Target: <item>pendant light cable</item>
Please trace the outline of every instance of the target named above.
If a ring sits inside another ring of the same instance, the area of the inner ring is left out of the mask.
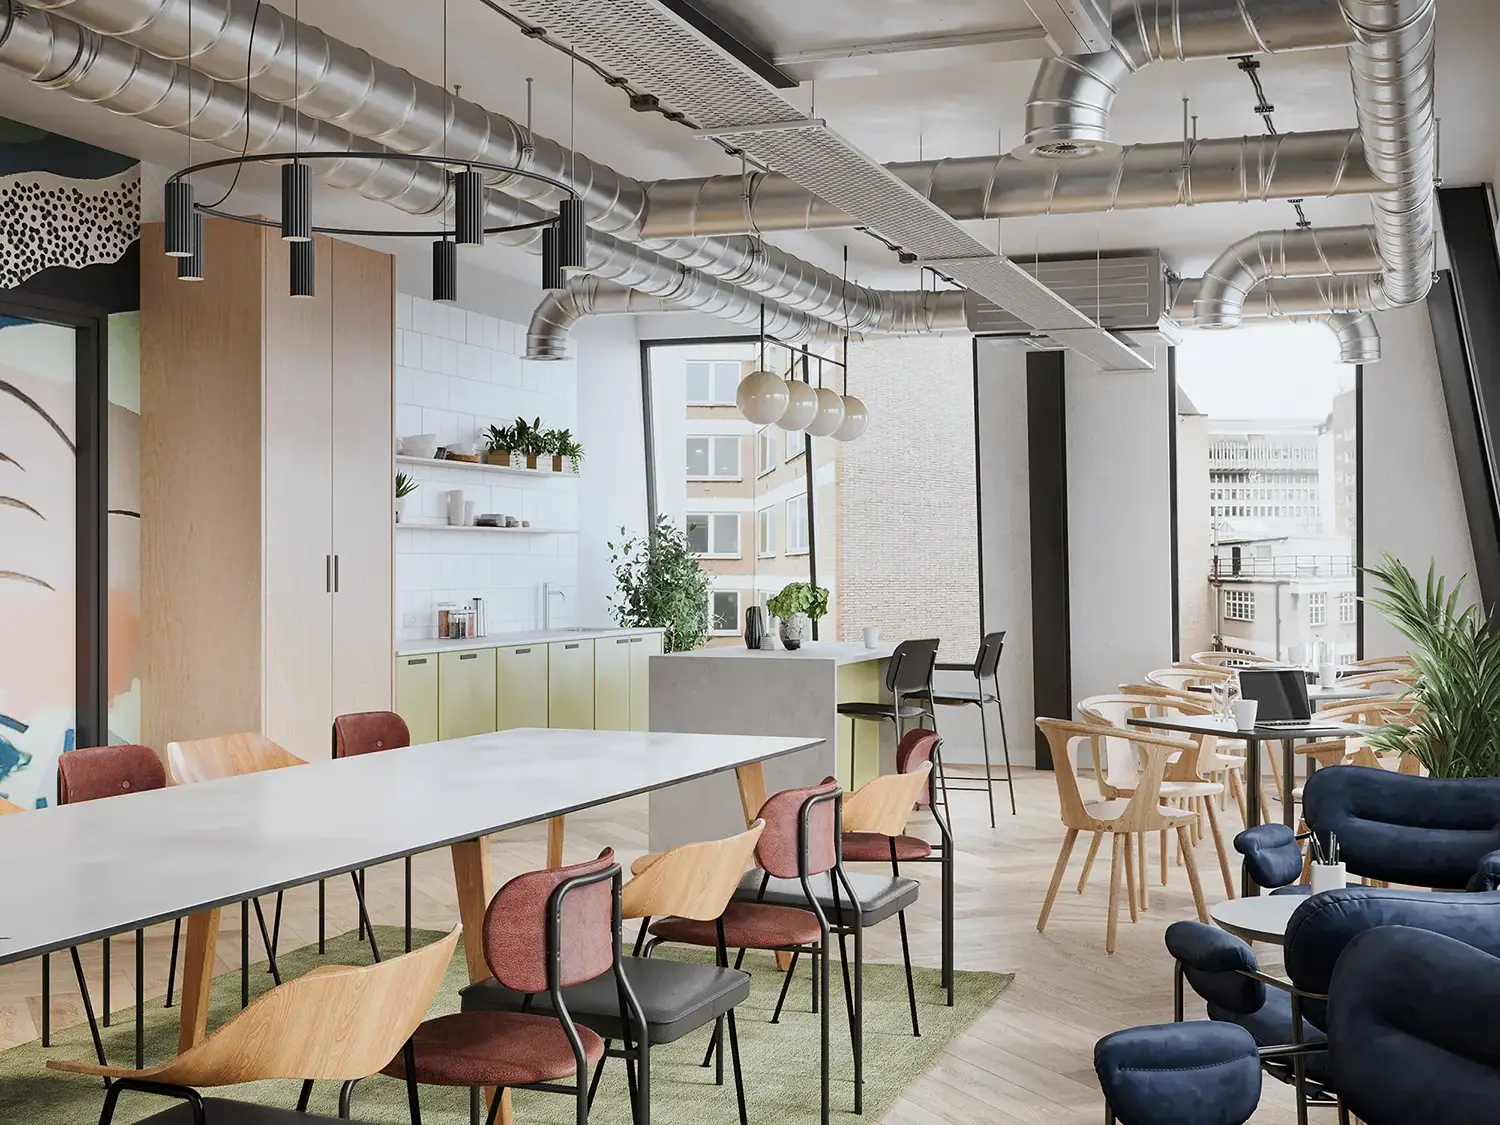
[[[234,175],[228,188],[218,200],[207,206],[211,209],[221,207],[229,198],[236,188],[247,156],[250,142],[250,106],[253,57],[253,45],[258,26],[258,22],[263,0],[256,0],[255,7],[249,32],[246,57],[245,102],[245,135],[241,155],[241,163],[236,164]]]

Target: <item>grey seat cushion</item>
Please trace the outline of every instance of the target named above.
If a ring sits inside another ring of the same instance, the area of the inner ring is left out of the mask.
[[[295,1110],[216,1098],[203,1098],[206,1125],[352,1125],[349,1121],[331,1117],[299,1113]],[[191,1109],[186,1102],[175,1101],[167,1108],[141,1120],[137,1125],[193,1125],[194,1119]],[[126,1089],[121,1095],[117,1119],[122,1119],[125,1113],[151,1103],[168,1103],[163,1096]],[[360,1122],[356,1117],[354,1125]]]
[[[890,720],[894,720],[893,706],[889,703],[854,701],[838,704],[837,709],[838,714],[847,717],[853,717]],[[899,709],[900,719],[914,719],[927,714],[922,708],[902,703]]]
[[[750,975],[744,971],[656,958],[624,958],[624,972],[647,1018],[649,1041],[653,1044],[670,1043],[710,1023],[747,999],[750,993]],[[613,971],[564,990],[564,1003],[575,1021],[610,1039],[623,1039],[619,998]],[[520,1011],[524,997],[491,978],[467,986],[461,993],[463,1011]],[[552,1012],[550,997],[544,993],[535,995],[530,1011],[539,1013]]]
[[[993,693],[970,690],[958,689],[937,691],[934,695],[934,702],[940,705],[950,705],[992,703],[997,702]]]
[[[846,872],[847,882],[859,900],[864,927],[875,925],[916,904],[920,885],[915,880],[870,872]],[[771,878],[762,897],[757,897],[766,872],[753,868],[742,879],[734,897],[738,901],[759,901],[780,906],[807,907],[807,898],[800,880]],[[836,922],[830,872],[809,879],[830,924]],[[838,888],[846,922],[852,925],[853,915],[842,882]]]

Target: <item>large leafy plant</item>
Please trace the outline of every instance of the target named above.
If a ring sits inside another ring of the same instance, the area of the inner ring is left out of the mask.
[[[666,517],[660,517],[650,536],[625,538],[620,544],[608,543],[617,589],[609,598],[611,612],[619,626],[634,628],[665,628],[664,652],[692,651],[705,645],[709,630],[710,579],[689,547],[684,533]]]
[[[814,622],[826,616],[829,596],[827,589],[804,582],[795,582],[789,584],[767,602],[767,607],[771,614],[784,620],[798,613],[804,613]]]
[[[1410,727],[1388,726],[1368,739],[1376,751],[1398,751],[1413,754],[1433,778],[1500,777],[1500,632],[1493,617],[1476,605],[1464,605],[1462,577],[1451,589],[1430,564],[1425,585],[1421,586],[1404,563],[1385,553],[1380,564],[1365,571],[1378,584],[1375,593],[1367,599],[1410,642],[1417,680],[1406,696],[1417,704]]]

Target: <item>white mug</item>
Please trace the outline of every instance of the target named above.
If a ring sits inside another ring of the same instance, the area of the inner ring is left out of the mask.
[[[447,521],[450,526],[464,526],[464,492],[460,490],[452,490],[445,493]]]
[[[1240,698],[1233,703],[1233,712],[1236,729],[1247,730],[1251,729],[1255,726],[1258,707],[1258,700]]]
[[[1337,680],[1337,666],[1331,663],[1320,664],[1318,671],[1318,678],[1319,686],[1326,689],[1336,688]]]
[[[863,647],[872,649],[878,646],[880,627],[867,626],[862,628]]]
[[[1312,893],[1316,894],[1345,887],[1347,880],[1347,872],[1345,863],[1321,864],[1316,862],[1310,865],[1310,882]]]

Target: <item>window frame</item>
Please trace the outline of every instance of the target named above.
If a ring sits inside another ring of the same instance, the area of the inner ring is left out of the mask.
[[[784,513],[783,521],[785,538],[784,554],[789,557],[800,556],[809,554],[812,532],[808,515],[808,507],[805,495],[799,494],[787,498],[783,505]],[[792,520],[794,508],[800,509],[802,514],[801,523],[804,534],[800,547],[794,546],[795,538],[792,533],[793,524]]]
[[[1308,627],[1325,627],[1329,624],[1328,613],[1328,591],[1308,591]]]
[[[776,513],[779,503],[773,503],[756,510],[756,557],[760,559],[768,559],[777,557],[776,540]],[[769,550],[767,550],[767,539],[769,539]]]
[[[743,558],[743,522],[740,512],[689,511],[684,513],[684,532],[697,521],[695,517],[703,521],[707,529],[707,540],[708,550],[704,552],[693,552],[698,558],[735,560]],[[735,551],[730,552],[717,550],[716,519],[727,516],[732,517],[736,531]]]
[[[1224,587],[1222,591],[1223,599],[1222,609],[1224,620],[1252,624],[1256,622],[1257,599],[1255,590],[1235,587]],[[1242,608],[1237,611],[1234,607],[1237,603]]]
[[[709,473],[705,475],[696,475],[686,471],[687,465],[686,448],[684,458],[685,480],[692,482],[722,482],[731,483],[744,481],[743,448],[742,435],[688,433],[684,438],[685,442],[704,441],[708,443],[708,465]],[[723,441],[732,441],[735,447],[736,472],[734,476],[718,475],[714,472],[717,457],[717,443]]]
[[[740,376],[741,361],[731,360],[700,359],[702,360],[684,360],[684,377],[686,405],[690,407],[723,407],[736,405],[736,398],[733,390],[727,399],[713,397],[717,394],[716,386],[719,369],[725,366],[732,366],[735,370],[735,386],[737,387]],[[690,386],[687,382],[687,368],[700,364],[708,367],[708,392],[710,397],[706,399],[696,399],[692,397]]]
[[[756,432],[755,452],[757,479],[773,473],[781,464],[776,455],[774,423],[763,427]],[[763,459],[763,455],[769,451],[769,460]]]
[[[739,623],[744,606],[743,591],[736,589],[726,589],[712,588],[710,592],[707,609],[709,632],[711,636],[737,636],[740,630]],[[714,624],[716,615],[714,610],[715,602],[721,596],[731,596],[735,598],[735,611],[729,618],[729,625],[717,629]]]

